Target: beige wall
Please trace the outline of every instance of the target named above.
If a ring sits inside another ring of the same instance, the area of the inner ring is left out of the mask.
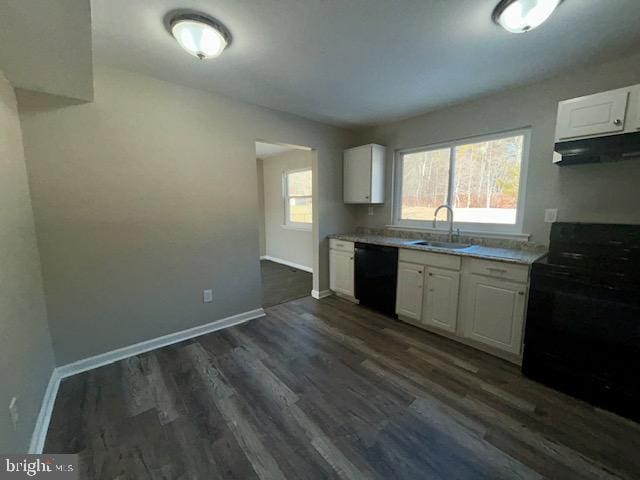
[[[0,4],[0,19],[2,26],[0,30],[0,66],[14,87],[27,89],[84,100],[91,100],[93,95],[92,37],[91,22],[91,0],[3,0]]]
[[[393,150],[431,144],[478,135],[531,126],[532,130],[523,232],[531,234],[531,241],[548,244],[549,224],[544,223],[544,208],[558,208],[560,221],[640,223],[640,189],[640,160],[630,160],[616,163],[567,166],[558,167],[552,164],[552,159],[557,103],[561,100],[640,83],[640,54],[593,67],[581,69],[528,87],[509,90],[481,99],[406,120],[367,129],[361,132],[360,143],[377,142],[388,146],[386,202],[384,206],[374,208],[374,215],[369,217],[366,207],[359,207],[358,225],[379,227],[389,224],[391,219],[391,187]]]
[[[60,365],[65,363],[260,307],[258,211],[255,140],[308,145],[318,149],[318,159],[314,164],[314,180],[322,184],[315,213],[320,219],[315,230],[314,288],[328,288],[327,233],[350,229],[352,213],[341,201],[341,152],[353,142],[349,132],[131,73],[100,67],[95,70],[95,103],[63,107],[39,105],[39,99],[25,92],[21,95],[21,118],[54,348]],[[204,288],[213,288],[214,302],[204,305],[200,299]]]
[[[311,230],[296,230],[284,226],[285,211],[282,192],[283,178],[284,171],[299,169],[307,167],[311,168],[315,152],[300,150],[294,150],[266,158],[262,160],[264,179],[265,238],[266,250],[266,255],[307,267],[313,269],[313,243]]]
[[[54,364],[54,357],[47,322],[43,288],[24,158],[23,145],[14,91],[2,72],[0,72],[0,311],[0,410],[0,453],[26,452],[41,404]],[[14,432],[8,409],[9,404],[13,396],[18,397],[19,421],[17,431]]]

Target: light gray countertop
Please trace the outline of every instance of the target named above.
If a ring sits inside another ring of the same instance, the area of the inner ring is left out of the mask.
[[[546,251],[537,251],[487,247],[478,245],[473,245],[464,249],[451,249],[435,247],[423,245],[414,245],[410,243],[412,239],[385,236],[357,234],[333,234],[328,237],[332,238],[347,241],[402,248],[421,251],[454,255],[506,262],[520,264],[529,265],[546,254]]]

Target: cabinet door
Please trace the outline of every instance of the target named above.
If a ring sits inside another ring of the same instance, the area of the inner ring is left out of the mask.
[[[609,133],[623,132],[625,125],[625,118],[629,93],[629,89],[620,89],[565,101],[559,103],[556,130],[556,140],[563,140],[585,136],[594,136]]]
[[[431,267],[427,267],[426,286],[423,305],[423,311],[422,323],[451,332],[456,332],[458,308],[460,273],[452,271]]]
[[[462,288],[461,317],[464,336],[502,350],[515,354],[520,354],[525,303],[525,284],[500,279],[471,274],[464,276]]]
[[[396,306],[396,313],[405,317],[419,321],[421,319],[421,315],[423,300],[424,266],[408,263],[398,262],[398,276]]]
[[[344,151],[344,202],[349,203],[370,203],[372,166],[371,160],[372,148],[370,145]]]
[[[354,295],[354,268],[353,253],[335,250],[330,250],[330,289],[336,292],[353,297]]]

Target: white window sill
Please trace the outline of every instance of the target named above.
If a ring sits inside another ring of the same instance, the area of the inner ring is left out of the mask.
[[[311,232],[312,228],[312,224],[303,225],[305,224],[283,224],[282,223],[281,228],[288,230],[303,231],[307,231]]]
[[[491,232],[484,231],[468,230],[460,229],[460,235],[467,236],[474,236],[483,238],[504,239],[509,239],[518,240],[525,242],[529,240],[531,234],[523,233]],[[448,228],[434,228],[397,225],[386,225],[386,228],[390,230],[406,231],[423,232],[441,234],[448,234]],[[458,232],[454,223],[454,234]]]

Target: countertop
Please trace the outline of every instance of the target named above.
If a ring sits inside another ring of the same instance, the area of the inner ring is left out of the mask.
[[[415,241],[415,239],[402,238],[376,235],[350,234],[333,234],[328,237],[346,241],[364,243],[430,252],[506,262],[518,264],[529,265],[546,254],[544,251],[536,251],[488,247],[477,245],[473,245],[464,249],[451,249],[421,245],[413,245],[407,242]]]

